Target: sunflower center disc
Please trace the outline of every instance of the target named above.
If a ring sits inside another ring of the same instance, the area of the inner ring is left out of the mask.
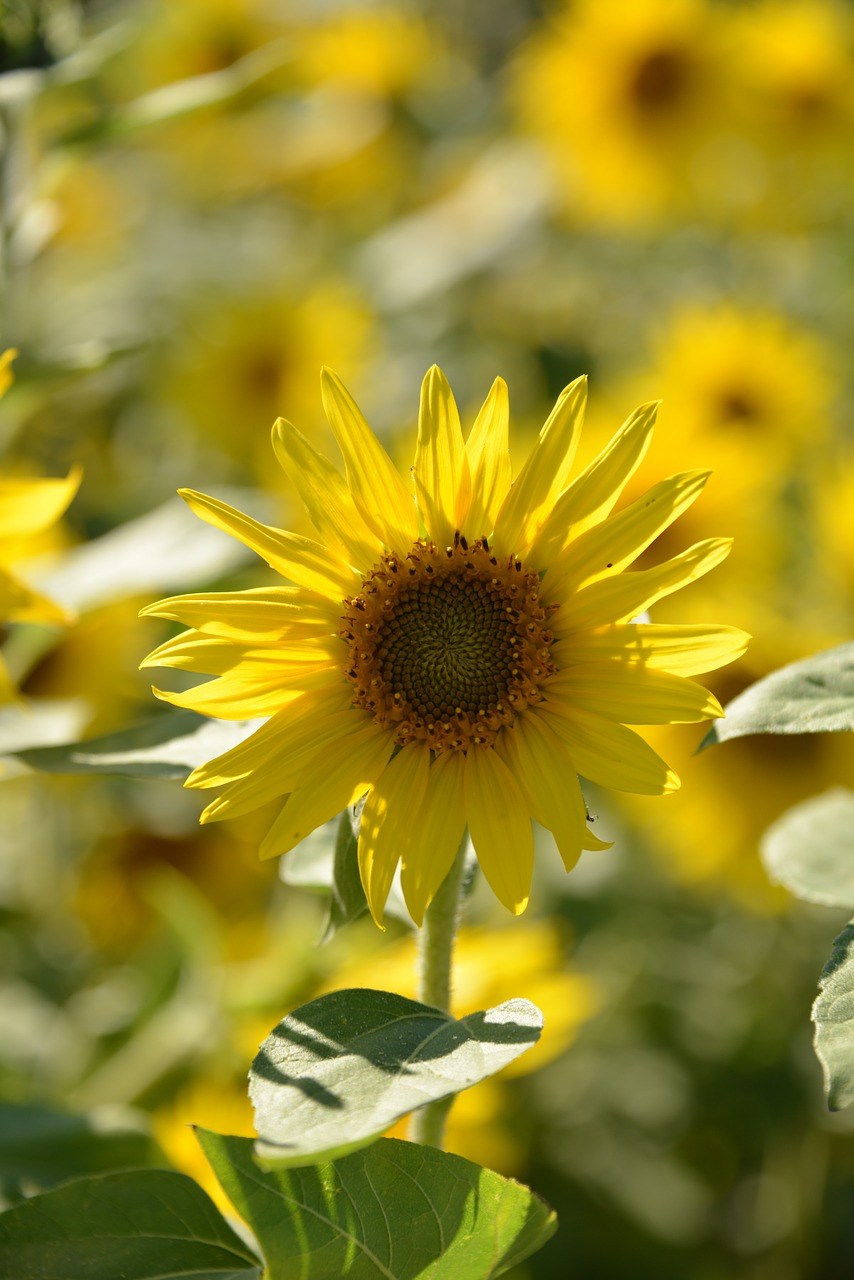
[[[404,559],[387,554],[363,582],[362,593],[345,601],[346,612],[339,635],[348,643],[347,677],[354,686],[353,704],[370,712],[382,728],[395,727],[398,744],[424,740],[434,751],[465,750],[472,744],[492,745],[501,726],[510,724],[524,707],[541,699],[541,682],[556,670],[549,653],[553,637],[546,624],[555,607],[541,603],[539,577],[513,558],[500,564],[483,538],[472,544],[459,537],[454,547],[438,548],[435,543],[420,539]]]

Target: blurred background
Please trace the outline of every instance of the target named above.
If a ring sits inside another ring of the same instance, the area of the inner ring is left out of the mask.
[[[716,469],[704,498],[653,551],[660,557],[703,536],[736,535],[728,564],[655,611],[657,620],[728,622],[756,636],[745,660],[708,681],[723,701],[771,669],[847,638],[854,588],[849,337],[854,319],[854,7],[839,0],[394,0],[3,0],[0,52],[0,339],[20,352],[0,412],[1,473],[60,476],[82,463],[84,484],[61,526],[12,550],[31,581],[77,614],[69,627],[9,626],[2,651],[27,700],[0,712],[0,749],[108,732],[158,714],[137,662],[168,632],[135,616],[142,602],[178,590],[259,585],[270,576],[224,536],[194,522],[172,496],[179,485],[239,495],[243,507],[286,527],[300,527],[268,443],[274,417],[287,416],[323,450],[332,447],[319,407],[320,364],[339,372],[401,465],[408,466],[421,376],[437,360],[470,416],[497,373],[508,379],[518,461],[562,386],[584,371],[592,375],[587,458],[643,399],[663,398],[658,434],[638,484],[696,465]],[[845,735],[742,739],[696,757],[699,731],[681,726],[648,735],[683,777],[683,791],[664,800],[589,794],[599,833],[617,842],[566,877],[543,832],[532,907],[517,923],[477,891],[461,947],[458,1012],[526,994],[546,1012],[544,1042],[497,1079],[459,1098],[452,1116],[450,1149],[527,1181],[560,1211],[560,1233],[515,1276],[706,1280],[846,1280],[854,1247],[854,1118],[826,1112],[807,1014],[840,914],[799,904],[769,884],[757,852],[764,827],[792,803],[851,777],[852,749]],[[351,925],[322,948],[323,897],[279,879],[289,868],[256,860],[267,813],[199,831],[199,800],[174,782],[36,776],[7,761],[0,782],[0,1086],[7,1101],[27,1105],[30,1127],[50,1134],[57,1106],[90,1116],[91,1131],[124,1133],[137,1161],[168,1159],[214,1188],[187,1124],[251,1133],[244,1074],[259,1042],[284,1012],[330,986],[369,984],[411,993],[413,944],[404,926]],[[0,1165],[6,1198],[81,1171],[57,1143],[25,1182]]]

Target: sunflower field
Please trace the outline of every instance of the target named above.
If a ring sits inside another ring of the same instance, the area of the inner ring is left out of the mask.
[[[854,324],[854,5],[846,0],[1,0],[0,57],[0,1280],[488,1280],[851,1280],[854,1251],[854,486],[850,337]]]

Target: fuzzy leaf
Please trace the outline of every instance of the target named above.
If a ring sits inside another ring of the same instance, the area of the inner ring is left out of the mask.
[[[16,752],[16,757],[35,770],[48,773],[73,774],[100,773],[142,778],[183,779],[197,766],[237,745],[257,728],[260,721],[224,721],[206,718],[193,712],[181,710],[162,714],[134,726],[106,735],[65,745],[40,747]]]
[[[774,881],[783,885],[799,898],[823,905],[854,908],[854,793],[843,788],[837,788],[812,798],[786,811],[764,834],[761,845],[761,855],[767,871]]]
[[[259,1157],[279,1167],[301,1166],[333,1158],[371,1143],[400,1118],[423,1105],[450,1096],[496,1073],[539,1040],[543,1015],[530,1001],[518,999],[459,1020],[446,1013],[384,990],[354,989],[333,992],[295,1010],[279,1023],[261,1047],[250,1070],[250,1094],[255,1110]]]
[[[700,750],[715,743],[753,734],[798,734],[854,730],[854,643],[847,643],[787,666],[756,682],[737,697],[725,708],[726,718],[715,721],[700,745]]]
[[[262,1171],[253,1159],[251,1139],[225,1137],[199,1129],[196,1134],[222,1186],[259,1241],[267,1261],[266,1280],[342,1280],[444,1280],[492,1280],[540,1248],[556,1230],[556,1215],[525,1187],[456,1156],[431,1148],[387,1138],[331,1164],[304,1169]]]
[[[834,1111],[842,1109],[854,1103],[854,920],[836,938],[833,950],[820,982],[820,992],[813,1006],[812,1017],[815,1024],[815,1049],[824,1070],[825,1086],[829,1108]]]
[[[250,1249],[234,1233],[205,1192],[192,1179],[170,1170],[140,1170],[80,1179],[22,1202],[0,1216],[0,1275],[18,1280],[151,1280],[179,1280],[193,1275],[194,1280],[260,1280],[260,1264]]]

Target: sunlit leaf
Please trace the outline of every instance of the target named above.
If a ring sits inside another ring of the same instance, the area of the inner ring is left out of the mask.
[[[815,1050],[823,1066],[828,1104],[831,1110],[840,1110],[854,1103],[854,920],[835,940],[833,951],[820,981],[820,992],[813,1007],[812,1015],[815,1026]]]
[[[261,721],[224,721],[208,719],[193,712],[181,710],[163,713],[142,723],[114,733],[64,745],[34,748],[14,753],[18,759],[37,771],[64,774],[99,773],[144,778],[183,779],[197,766],[236,745],[256,729]]]
[[[251,554],[241,544],[198,520],[177,496],[144,515],[134,519],[89,542],[63,552],[60,562],[38,571],[34,566],[27,579],[67,608],[80,613],[115,600],[191,590],[220,577],[251,561]],[[224,498],[257,512],[259,507],[258,495],[241,490],[217,490]],[[273,514],[266,503],[261,515]]]
[[[229,1226],[205,1192],[191,1179],[174,1171],[140,1170],[79,1179],[17,1205],[0,1216],[0,1275],[18,1280],[134,1280],[178,1280],[192,1275],[197,1280],[258,1280],[261,1274],[259,1261]]]
[[[250,1096],[254,1103],[259,1155],[278,1166],[299,1166],[332,1158],[371,1143],[401,1117],[426,1104],[454,1094],[496,1073],[539,1040],[543,1014],[527,1000],[516,999],[460,1019],[394,993],[365,989],[335,991],[295,1010],[280,1022],[260,1048],[250,1071]]]
[[[840,787],[792,807],[765,832],[761,846],[762,859],[771,878],[802,899],[824,905],[854,908],[854,793]]]
[[[280,877],[284,883],[321,892],[329,897],[329,912],[322,942],[329,942],[341,928],[369,913],[359,873],[357,855],[358,825],[361,806],[347,810],[309,835],[284,858],[280,860]],[[391,886],[385,909],[386,916],[393,917],[414,928],[414,923],[406,907],[401,888],[399,870]]]
[[[700,750],[717,742],[754,734],[799,734],[854,730],[854,643],[847,643],[785,667],[756,682],[725,707],[725,718],[716,720],[701,743]]]
[[[226,1193],[254,1232],[267,1259],[266,1280],[381,1280],[488,1280],[501,1275],[542,1246],[556,1230],[556,1215],[526,1188],[456,1156],[431,1148],[387,1138],[333,1163],[306,1169],[262,1171],[253,1160],[251,1140],[197,1131],[197,1136]]]

